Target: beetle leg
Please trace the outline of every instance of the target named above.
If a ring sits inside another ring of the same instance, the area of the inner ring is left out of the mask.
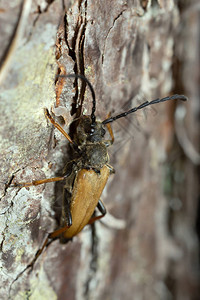
[[[107,212],[104,204],[102,200],[101,202],[100,198],[97,205],[97,207],[102,214],[103,216],[101,217],[105,216],[105,215]]]
[[[111,146],[114,142],[114,136],[111,125],[110,124],[109,122],[107,125],[106,123],[106,126],[110,135],[111,138],[110,142]]]
[[[56,122],[55,121],[52,117],[47,109],[45,107],[45,115],[48,119],[54,126],[55,127],[64,135],[71,144],[74,144],[70,137],[58,123]]]
[[[42,246],[37,252],[35,255],[34,259],[32,261],[26,268],[26,271],[29,267],[30,268],[32,269],[35,263],[38,258],[42,253],[45,248],[46,247],[55,239],[56,239],[70,227],[71,225],[69,226],[67,225],[63,227],[58,229],[53,232],[49,233],[45,241]]]
[[[59,177],[49,178],[38,180],[34,180],[31,182],[30,182],[14,183],[9,186],[20,187],[24,187],[35,186],[46,183],[51,182],[61,181],[65,179],[68,175],[65,176]]]
[[[64,180],[72,173],[73,165],[74,165],[74,161],[70,162],[71,164],[71,165],[69,164],[70,167],[66,170],[65,171],[65,175],[61,177],[57,177],[49,178],[38,180],[34,180],[31,182],[14,183],[8,186],[10,186],[10,187],[14,186],[15,187],[24,187],[35,186],[46,183],[51,182],[63,181]]]
[[[102,215],[96,216],[97,217],[92,217],[88,223],[89,224],[93,224],[95,221],[100,219],[104,217],[106,213],[106,209],[102,201],[100,200],[99,200],[97,205],[97,209],[98,208]]]
[[[67,220],[67,225],[52,232],[48,234],[48,235],[44,243],[40,249],[37,252],[34,259],[33,260],[28,266],[28,268],[32,268],[34,264],[43,251],[45,247],[46,247],[55,239],[59,238],[72,224],[72,218],[70,210],[70,203],[68,200],[67,194],[66,191],[69,193],[66,188],[64,194],[65,203],[64,201],[65,215],[65,223]]]
[[[109,164],[106,164],[106,165],[110,171],[110,175],[111,174],[115,173],[115,169]]]
[[[19,279],[19,278],[23,273],[29,269],[31,269],[30,271],[32,270],[35,263],[39,257],[42,253],[45,248],[49,246],[52,242],[68,229],[71,226],[66,225],[66,226],[48,234],[48,235],[42,246],[37,252],[35,255],[34,259],[31,262],[22,272],[20,272],[12,283],[11,286],[12,286],[15,281]]]
[[[111,139],[112,140],[108,140],[104,141],[104,142],[107,147],[111,146],[114,142],[114,136],[111,125],[110,124],[109,122],[107,125],[106,123],[106,126],[110,135]],[[109,118],[110,118],[111,114],[112,113],[109,113],[106,118],[106,119]]]

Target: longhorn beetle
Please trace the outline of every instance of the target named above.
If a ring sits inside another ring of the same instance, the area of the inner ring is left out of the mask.
[[[16,183],[15,186],[23,187],[34,186],[45,183],[65,180],[63,192],[63,201],[62,218],[61,222],[64,226],[50,233],[49,233],[43,245],[36,254],[34,259],[28,267],[32,267],[34,263],[45,247],[54,239],[63,237],[66,239],[70,239],[79,233],[87,224],[91,224],[95,221],[101,218],[107,213],[103,203],[100,199],[103,190],[107,182],[109,175],[114,172],[113,167],[108,164],[109,158],[107,148],[114,143],[114,136],[111,128],[110,123],[120,118],[122,118],[147,106],[170,100],[179,100],[186,101],[188,98],[183,95],[174,95],[160,99],[156,99],[149,102],[147,101],[142,104],[127,111],[112,117],[109,117],[102,122],[96,121],[95,111],[96,109],[96,102],[94,89],[89,81],[85,76],[76,74],[69,75],[61,75],[57,77],[70,78],[78,78],[86,82],[92,94],[92,110],[91,115],[81,115],[77,122],[74,135],[73,140],[53,118],[47,109],[45,109],[45,114],[47,118],[67,139],[71,145],[72,153],[71,159],[66,165],[63,172],[63,176],[40,180],[36,180],[29,183]],[[105,131],[105,124],[107,128],[111,138],[110,140],[104,140]],[[96,206],[102,215],[97,216],[93,216]]]

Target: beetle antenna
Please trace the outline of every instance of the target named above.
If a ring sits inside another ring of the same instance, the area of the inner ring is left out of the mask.
[[[96,99],[94,90],[92,85],[88,79],[83,75],[79,74],[70,74],[68,75],[57,75],[56,78],[79,78],[85,81],[88,85],[90,89],[92,96],[92,103],[93,101],[92,111],[91,115],[92,125],[95,124],[96,118],[95,114],[96,106]]]
[[[102,123],[104,125],[112,122],[118,119],[126,116],[137,111],[137,110],[142,109],[147,106],[170,100],[178,100],[187,101],[188,98],[186,96],[182,95],[174,94],[176,95],[174,95],[160,99],[160,98],[153,100],[149,102],[150,101],[147,101],[140,105],[131,109],[128,111],[122,113],[116,116],[105,119]]]

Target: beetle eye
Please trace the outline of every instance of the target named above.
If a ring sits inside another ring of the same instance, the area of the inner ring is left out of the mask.
[[[92,126],[90,132],[93,133],[94,133],[95,130]]]

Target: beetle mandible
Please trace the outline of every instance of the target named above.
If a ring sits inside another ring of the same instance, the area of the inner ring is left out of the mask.
[[[90,82],[85,76],[78,74],[70,74],[68,75],[58,75],[59,78],[78,78],[86,82],[92,94],[92,111],[90,115],[81,115],[77,122],[73,140],[53,118],[47,109],[45,109],[45,114],[47,118],[69,141],[72,149],[72,155],[71,159],[66,165],[64,169],[63,176],[33,181],[29,183],[21,183],[15,184],[15,186],[24,187],[65,180],[63,195],[62,223],[64,226],[58,229],[53,232],[49,233],[41,249],[38,250],[34,259],[29,266],[33,266],[34,263],[43,250],[52,239],[63,237],[66,239],[71,239],[81,231],[87,224],[91,224],[95,221],[101,218],[107,213],[104,205],[100,198],[103,190],[111,173],[114,173],[114,168],[108,164],[109,160],[107,148],[114,143],[114,136],[111,128],[110,123],[120,118],[122,118],[147,106],[171,100],[179,100],[186,101],[188,98],[183,95],[174,95],[160,99],[159,98],[151,101],[147,101],[140,105],[113,117],[109,117],[102,122],[96,120],[95,112],[96,108],[96,100],[94,90]],[[105,124],[111,137],[111,140],[104,140],[105,132]],[[97,216],[93,216],[96,206],[102,215]]]

